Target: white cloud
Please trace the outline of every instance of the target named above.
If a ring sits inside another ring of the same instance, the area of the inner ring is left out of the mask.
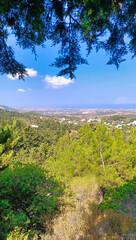
[[[115,102],[115,104],[126,104],[131,102],[127,99],[129,98],[123,97],[118,97]]]
[[[30,76],[28,77],[33,77],[37,76],[38,72],[35,70],[31,68],[32,69],[26,68],[27,74]]]
[[[18,92],[26,92],[26,90],[22,89],[17,89]]]
[[[14,80],[18,79],[18,74],[14,75],[14,77],[10,74],[8,74],[7,77],[12,80]]]
[[[44,80],[44,82],[48,83],[47,88],[50,87],[54,88],[58,88],[69,85],[69,84],[74,82],[73,81],[71,78],[67,79],[63,77],[59,76],[54,76],[52,77],[48,75],[47,74]]]
[[[29,92],[33,89],[29,88],[27,90],[23,89],[17,89],[18,92]]]
[[[26,69],[28,76],[29,77],[33,77],[37,76],[38,72],[31,68],[32,69],[27,68]],[[15,80],[19,78],[18,72],[17,74],[13,76],[10,74],[7,75],[8,78],[12,80]],[[26,77],[27,77],[27,76],[26,75]]]

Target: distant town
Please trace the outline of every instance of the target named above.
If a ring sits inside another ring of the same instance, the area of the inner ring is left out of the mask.
[[[44,120],[44,118],[50,118],[50,117],[61,123],[64,123],[70,125],[77,126],[75,125],[80,126],[86,123],[94,124],[102,122],[101,121],[102,118],[104,122],[107,127],[115,127],[120,129],[129,130],[130,127],[135,126],[136,126],[136,109],[84,109],[64,108],[12,108],[5,106],[0,106],[0,109],[3,110],[14,112],[25,113],[30,113],[34,116],[40,120]],[[27,124],[34,128],[38,128],[37,121],[35,122],[37,123],[32,123],[30,122]]]

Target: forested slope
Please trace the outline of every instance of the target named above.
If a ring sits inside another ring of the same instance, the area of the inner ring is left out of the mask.
[[[136,176],[136,128],[132,127],[129,132],[125,133],[114,127],[106,127],[102,119],[100,123],[92,124],[86,124],[77,127],[63,123],[58,122],[55,118],[40,118],[40,115],[35,115],[31,113],[24,114],[12,113],[1,110],[0,115],[0,220],[0,239],[16,240],[39,239],[59,239],[64,240],[71,239],[135,239],[135,226]],[[32,124],[36,126],[32,128]]]

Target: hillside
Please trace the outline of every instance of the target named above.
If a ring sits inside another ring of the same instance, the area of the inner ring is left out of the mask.
[[[96,117],[90,120],[90,116],[85,117],[84,121],[77,115],[72,116],[60,115],[56,116],[43,115],[36,113],[20,113],[13,111],[0,110],[0,216],[1,220],[0,227],[0,240],[27,240],[31,239],[64,240],[82,239],[87,240],[108,239],[135,239],[136,235],[135,217],[136,180],[136,132],[134,115],[124,115],[108,116],[103,120]]]

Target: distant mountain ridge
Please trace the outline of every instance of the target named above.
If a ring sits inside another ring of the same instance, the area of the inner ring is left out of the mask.
[[[4,105],[0,105],[0,109],[2,110],[11,111],[16,111],[16,109],[12,107],[9,107]]]
[[[72,106],[66,105],[64,107],[64,105],[56,107],[11,107],[3,105],[0,105],[0,109],[2,110],[9,111],[14,111],[22,113],[29,112],[44,113],[50,112],[53,113],[59,113],[59,112],[63,113],[67,112],[71,112],[71,113],[76,111],[77,112],[81,112],[86,110],[90,111],[95,110],[99,112],[100,111],[110,110],[111,112],[114,111],[121,111],[119,110],[125,111],[129,110],[133,112],[135,112],[136,110],[136,104],[104,104],[100,105],[96,104],[92,105],[85,105],[81,104],[83,105],[70,105]]]

